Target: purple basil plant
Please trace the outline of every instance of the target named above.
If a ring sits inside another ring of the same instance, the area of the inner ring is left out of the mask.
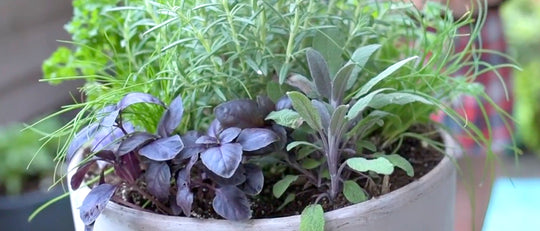
[[[258,97],[256,101],[246,99],[229,101],[217,106],[214,111],[216,118],[205,133],[189,131],[181,135],[174,132],[182,120],[184,108],[181,97],[175,98],[168,106],[154,96],[144,93],[129,93],[115,105],[107,106],[99,113],[100,117],[98,121],[87,126],[76,134],[67,151],[67,162],[71,161],[76,152],[83,149],[88,158],[77,169],[70,182],[72,189],[78,189],[94,165],[100,164],[99,181],[97,186],[93,187],[80,208],[80,216],[87,228],[91,229],[94,222],[111,199],[139,209],[144,209],[121,199],[128,192],[135,192],[150,201],[155,211],[165,214],[191,216],[194,199],[194,189],[204,188],[213,192],[214,198],[212,204],[216,213],[224,218],[237,221],[250,219],[251,211],[248,196],[259,194],[263,188],[264,180],[261,168],[247,160],[284,148],[286,140],[286,132],[283,127],[264,120],[268,114],[290,104],[287,99],[280,100],[277,106],[266,97]],[[154,133],[134,127],[122,114],[129,106],[140,103],[159,105],[165,109]],[[105,173],[111,169],[116,177],[112,180]]]

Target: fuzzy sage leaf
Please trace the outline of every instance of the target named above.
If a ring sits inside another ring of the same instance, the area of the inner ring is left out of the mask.
[[[273,195],[277,198],[281,197],[286,190],[292,183],[298,179],[298,176],[294,175],[287,175],[282,179],[275,183],[273,187]]]
[[[288,92],[287,94],[291,100],[293,107],[300,115],[309,126],[315,130],[322,131],[322,121],[317,109],[313,106],[310,100],[304,95],[298,92]]]
[[[330,98],[331,92],[330,85],[331,81],[327,63],[323,56],[317,51],[309,47],[306,51],[306,56],[308,63],[309,69],[317,90],[322,97]]]
[[[318,204],[313,204],[315,205],[310,205],[304,208],[304,209],[301,214],[300,231],[324,231],[325,220],[324,219],[324,212],[322,206]]]
[[[354,181],[350,180],[348,180],[343,182],[343,193],[345,197],[349,202],[354,203],[359,203],[365,201],[367,198],[364,192],[360,186]]]
[[[383,157],[381,157],[374,159],[370,159],[370,160],[360,157],[355,157],[347,160],[346,162],[349,167],[357,171],[362,172],[372,171],[377,173],[380,174],[388,175],[392,174],[394,170],[394,166],[390,161]]]

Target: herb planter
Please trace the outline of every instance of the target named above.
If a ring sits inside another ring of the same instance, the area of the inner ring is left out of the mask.
[[[428,231],[433,230],[452,231],[454,222],[454,209],[456,182],[456,169],[448,155],[432,170],[427,174],[419,179],[401,188],[380,197],[361,203],[325,213],[325,230],[365,230],[369,231],[402,230]],[[105,209],[95,222],[94,230],[114,230],[119,231],[126,230],[178,230],[179,228],[187,230],[196,230],[200,229],[209,230],[298,230],[300,222],[300,215],[268,219],[253,219],[246,222],[236,222],[225,220],[203,219],[169,216],[140,211],[123,206],[113,202],[109,202]],[[80,231],[84,230],[84,225],[79,217],[79,208],[83,200],[90,191],[89,187],[82,187],[75,191],[71,191],[70,197],[72,205],[72,209],[76,230]],[[445,135],[445,141],[449,155],[454,156],[453,142]],[[80,159],[80,154],[71,163],[70,169],[77,165]],[[69,181],[74,171],[70,171]]]

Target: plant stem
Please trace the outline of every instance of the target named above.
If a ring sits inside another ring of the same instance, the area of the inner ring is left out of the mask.
[[[154,197],[135,185],[133,188],[144,197],[151,201],[155,204],[158,209],[167,214],[171,215],[173,214],[172,210],[163,204],[158,200]]]
[[[385,194],[389,192],[390,191],[389,176],[390,175],[384,175],[382,185],[381,194]]]

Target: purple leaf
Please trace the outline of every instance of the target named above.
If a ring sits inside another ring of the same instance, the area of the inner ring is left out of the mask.
[[[152,162],[148,166],[145,176],[148,191],[157,198],[162,201],[168,198],[169,194],[171,175],[169,166],[164,162]]]
[[[275,110],[278,111],[285,109],[293,109],[292,102],[288,96],[286,95],[284,95],[277,101]]]
[[[210,136],[206,135],[202,135],[194,142],[197,144],[204,144],[208,145],[215,144],[219,144],[219,140],[215,137]]]
[[[276,106],[269,97],[260,95],[258,96],[257,97],[257,102],[259,110],[262,115],[267,115],[271,112],[275,110],[275,106]]]
[[[326,106],[328,105],[323,102],[316,100],[312,100],[312,104],[317,110],[321,118],[321,121],[323,129],[327,131],[329,127],[330,121],[330,113],[328,107]]]
[[[213,201],[213,207],[217,214],[229,220],[238,221],[243,221],[248,220],[251,216],[250,204],[245,194],[235,186],[224,186],[216,190],[216,195]]]
[[[213,147],[208,149],[201,153],[200,157],[203,163],[207,168],[221,177],[228,178],[232,176],[236,170],[242,158],[242,145],[235,143],[227,143],[217,147]]]
[[[117,109],[119,110],[123,110],[129,106],[138,103],[150,103],[165,106],[160,100],[151,95],[146,93],[134,92],[135,93],[130,93],[124,96],[117,105]]]
[[[173,158],[182,150],[184,146],[180,136],[175,135],[170,137],[158,139],[143,147],[139,150],[139,154],[153,160],[158,161],[164,161],[169,160]]]
[[[98,126],[98,124],[94,123],[85,127],[78,132],[71,141],[66,154],[66,159],[67,163],[69,163],[77,151],[86,143],[91,139],[97,130]]]
[[[243,166],[241,165],[240,164],[232,176],[228,178],[224,178],[219,176],[211,171],[206,172],[212,181],[222,186],[229,185],[239,185],[245,182],[246,180],[246,172]]]
[[[244,166],[246,178],[246,182],[242,185],[242,189],[246,194],[251,195],[256,195],[260,193],[261,192],[264,185],[264,178],[262,170],[256,165],[247,163]]]
[[[119,139],[125,137],[124,131],[130,133],[134,131],[134,127],[129,123],[127,122],[123,124],[125,129],[123,130],[117,127],[101,127],[95,135],[91,145],[91,150],[95,152],[106,148],[109,150],[114,150],[114,145],[112,144],[117,144]]]
[[[214,119],[210,125],[208,129],[207,135],[213,137],[217,137],[219,133],[223,130],[223,126],[221,124],[217,119]]]
[[[158,135],[165,137],[169,136],[180,124],[183,116],[183,110],[184,112],[183,103],[181,97],[177,96],[171,103],[168,109],[164,113],[158,125]]]
[[[113,151],[107,150],[103,150],[99,151],[94,155],[105,161],[113,163],[116,159],[116,157]]]
[[[79,207],[80,212],[80,216],[82,220],[85,225],[91,225],[101,213],[104,209],[107,203],[114,194],[116,186],[109,184],[101,184],[91,190],[84,200],[80,208]]]
[[[219,135],[219,139],[221,143],[229,143],[236,138],[239,134],[241,130],[240,128],[235,127],[231,127],[222,131]]]
[[[114,169],[116,174],[121,178],[126,181],[130,183],[134,183],[139,177],[142,173],[142,171],[140,167],[140,162],[135,153],[129,153],[131,154],[124,155],[120,157],[120,162],[114,164]]]
[[[95,160],[89,160],[88,162],[81,166],[77,169],[75,174],[72,177],[70,181],[71,188],[74,190],[78,189],[80,186],[86,175],[86,174],[95,162]]]
[[[185,216],[190,217],[193,201],[193,194],[190,189],[189,177],[189,170],[185,169],[183,169],[178,172],[177,180],[177,184],[178,188],[176,196],[176,202],[179,207],[181,207],[183,212]]]
[[[264,125],[264,117],[261,113],[256,102],[252,100],[243,99],[239,100],[234,100],[223,103],[217,106],[214,110],[214,114],[224,128],[233,127],[243,128],[254,127],[260,127]]]
[[[195,131],[189,131],[180,137],[184,144],[184,147],[180,152],[175,158],[175,160],[183,160],[189,158],[194,155],[196,155],[203,151],[205,149],[204,145],[198,144],[197,145],[196,141],[201,135],[199,132]]]
[[[100,126],[108,127],[112,127],[115,123],[116,119],[117,118],[120,111],[120,110],[117,109],[116,105],[110,105],[103,108],[103,109],[99,111],[97,115],[98,117],[102,117],[99,122]]]
[[[172,215],[177,216],[179,216],[183,211],[182,209],[178,204],[176,200],[176,196],[172,195],[169,196],[169,202],[168,200],[172,213]]]
[[[126,154],[145,144],[149,143],[157,138],[155,135],[145,132],[135,132],[130,134],[128,134],[126,139],[125,139],[121,142],[117,152],[119,156],[121,156]]]
[[[244,151],[254,151],[265,147],[274,142],[279,141],[279,136],[271,130],[262,128],[249,128],[242,130],[236,141],[241,144]]]

